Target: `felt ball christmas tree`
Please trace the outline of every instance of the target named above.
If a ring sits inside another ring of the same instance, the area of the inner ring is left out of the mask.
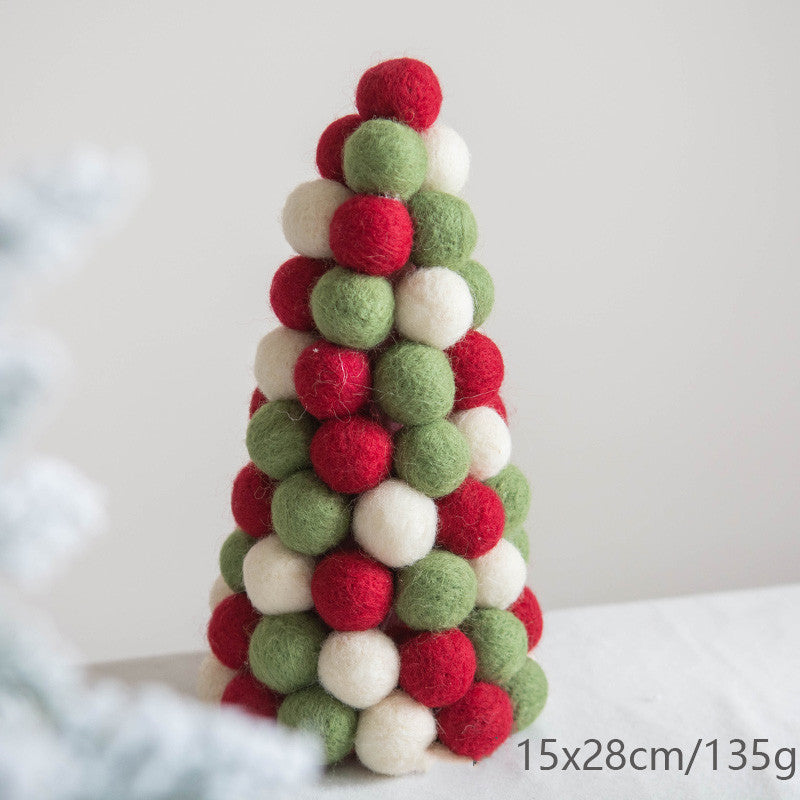
[[[536,718],[545,703],[548,682],[531,654],[542,633],[542,614],[535,595],[525,585],[529,543],[523,527],[531,499],[528,481],[513,463],[506,411],[500,393],[505,368],[499,348],[480,328],[490,314],[495,292],[489,272],[472,258],[478,228],[468,204],[458,196],[468,177],[469,153],[459,134],[436,121],[443,97],[435,73],[423,62],[405,57],[377,64],[363,75],[356,90],[356,112],[332,122],[320,136],[316,161],[321,178],[300,185],[288,196],[282,218],[284,235],[296,254],[279,267],[272,280],[269,300],[281,326],[266,335],[257,347],[246,445],[251,460],[234,479],[231,505],[236,528],[223,544],[208,633],[218,697],[284,724],[314,730],[323,738],[329,764],[352,754],[376,773],[399,774],[424,769],[432,753],[444,751],[478,761]]]

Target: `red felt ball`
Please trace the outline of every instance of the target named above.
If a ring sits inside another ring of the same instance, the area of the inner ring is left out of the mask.
[[[425,130],[435,122],[441,108],[442,94],[438,79],[433,71],[427,64],[412,58],[399,58],[383,62],[367,70],[360,79],[356,93],[356,107],[364,119],[379,117],[396,119],[419,131]]]
[[[335,417],[346,417],[358,411],[369,401],[371,394],[371,372],[368,356],[364,352],[340,347],[321,339],[304,349],[295,364],[294,377],[295,386],[299,400],[308,412],[319,419]]]
[[[543,628],[543,614],[537,598],[530,588],[526,586],[518,598],[507,610],[513,614],[524,624],[528,638],[528,651],[532,651],[541,639]]]
[[[315,329],[310,307],[310,295],[317,281],[332,265],[328,262],[303,256],[295,256],[282,264],[273,277],[270,289],[270,303],[275,314],[283,325],[294,330],[309,331]]]
[[[245,593],[237,593],[222,600],[213,611],[208,625],[207,636],[212,653],[224,665],[235,670],[242,668],[247,660],[250,637],[260,618],[259,613],[254,609]]]
[[[411,638],[400,647],[401,665],[399,679],[400,686],[417,701],[429,707],[438,707],[451,705],[463,697],[473,682],[476,666],[476,657],[472,643],[464,633],[456,628],[439,632],[424,632]]]
[[[228,682],[221,699],[222,704],[236,705],[254,715],[271,718],[276,718],[281,696],[257,680],[250,673],[244,672],[236,675]]]
[[[317,566],[312,576],[311,593],[317,612],[324,622],[334,629],[342,631],[359,631],[377,627],[386,616],[391,606],[393,592],[392,573],[388,568],[363,553],[356,551],[340,551],[326,556]]]
[[[316,162],[320,175],[324,178],[344,183],[344,178],[342,164],[342,151],[346,140],[363,121],[358,114],[350,114],[334,121],[323,131],[318,143],[316,153]]]
[[[506,423],[508,422],[508,413],[504,402],[499,394],[496,394],[482,404],[493,409],[499,414]]]
[[[510,736],[513,724],[513,711],[510,697],[499,687],[490,683],[478,682],[473,685],[462,698],[453,704],[442,709],[437,716],[439,739],[453,752],[477,761],[491,754]]]
[[[461,410],[489,404],[500,388],[504,375],[504,367],[502,355],[496,344],[487,336],[475,330],[471,330],[460,340],[446,351],[453,371],[456,387],[454,409]]]
[[[409,261],[413,240],[413,223],[405,206],[397,199],[372,195],[356,195],[343,203],[337,208],[330,223],[329,234],[330,247],[337,262],[356,271],[371,275],[386,276],[400,269]]]
[[[505,514],[502,502],[497,493],[490,487],[469,476],[454,492],[437,500],[438,516],[437,544],[464,558],[473,559],[485,554],[495,546],[502,536],[505,523]]]
[[[241,469],[234,480],[231,496],[231,508],[235,522],[241,529],[253,537],[262,537],[272,532],[271,516],[271,501],[277,483],[259,470],[251,461]]]
[[[252,418],[252,417],[258,409],[268,401],[262,391],[256,387],[251,396],[249,410],[249,417]]]
[[[379,423],[361,416],[355,416],[348,419],[338,420],[334,419],[325,421],[313,436],[310,446],[310,458],[317,475],[334,491],[345,494],[359,494],[373,488],[389,476],[392,459],[393,445],[390,433]]]

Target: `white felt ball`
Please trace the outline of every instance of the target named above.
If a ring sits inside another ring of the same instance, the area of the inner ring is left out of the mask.
[[[349,706],[360,709],[375,705],[384,698],[397,686],[400,667],[400,658],[397,648],[391,638],[376,628],[362,631],[342,632],[332,632],[323,643],[318,659],[318,675],[320,684],[332,695]]]
[[[477,579],[477,594],[476,605],[480,607],[490,607],[505,609],[517,599],[524,588],[527,572],[525,560],[518,549],[507,539],[501,538],[493,548],[482,556],[469,561]]]
[[[422,135],[428,154],[428,165],[426,177],[421,188],[441,191],[452,194],[458,194],[463,188],[468,178],[470,162],[470,153],[464,140],[454,129],[442,124],[435,124]]]
[[[419,703],[400,690],[395,690],[379,703],[363,711],[360,715],[355,740],[355,751],[361,763],[373,771],[384,775],[399,775],[426,770],[430,764],[428,748],[436,736],[436,721],[430,709]]]
[[[234,593],[232,589],[228,586],[221,574],[220,574],[215,580],[209,592],[209,606],[212,611],[226,598]]]
[[[311,578],[314,570],[315,560],[310,556],[301,554],[286,547],[277,535],[272,534],[259,540],[250,549],[243,560],[243,577],[246,593],[251,603],[260,613],[272,615],[309,610],[314,607],[311,592]]]
[[[470,475],[482,481],[495,476],[509,463],[511,452],[511,437],[508,427],[500,415],[492,408],[482,406],[455,413],[451,416],[452,421],[465,437],[469,445],[471,462],[469,471]]]
[[[313,258],[332,258],[332,253],[329,243],[329,229],[331,220],[336,209],[354,193],[337,181],[325,179],[317,179],[299,185],[290,194],[285,203],[282,214],[282,223],[284,235],[287,241],[299,254]]]
[[[435,541],[438,515],[435,501],[398,479],[388,479],[375,488],[364,493],[357,500],[352,522],[354,537],[364,550],[380,562],[392,568],[406,567],[424,556],[432,549]]]
[[[257,386],[269,400],[292,399],[297,397],[294,380],[294,368],[300,353],[309,345],[316,341],[316,337],[310,333],[297,331],[283,326],[279,326],[264,336],[257,346],[253,370]]]
[[[197,695],[202,701],[210,703],[219,703],[226,687],[230,680],[236,675],[236,671],[231,669],[224,665],[212,654],[208,653],[204,658],[200,666],[197,681]]]
[[[418,268],[401,280],[395,291],[395,321],[398,331],[408,339],[442,349],[448,348],[463,337],[471,326],[474,311],[471,293],[465,280],[455,272],[444,267]]]

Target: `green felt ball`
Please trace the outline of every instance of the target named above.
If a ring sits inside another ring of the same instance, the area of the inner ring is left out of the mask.
[[[343,152],[343,169],[346,183],[354,192],[394,196],[405,200],[419,190],[426,176],[427,168],[427,152],[424,142],[418,133],[406,125],[392,120],[379,118],[365,121],[346,140]]]
[[[476,679],[496,683],[502,683],[511,679],[522,667],[527,655],[527,634],[524,624],[511,612],[495,608],[487,608],[474,611],[464,622],[463,629],[475,648],[477,663]]]
[[[320,737],[324,743],[327,764],[332,764],[344,758],[353,748],[358,718],[357,711],[334,698],[319,686],[310,686],[287,696],[281,703],[277,716],[278,722],[289,727],[311,731]]]
[[[466,560],[447,551],[434,549],[427,555],[410,566],[399,571],[395,609],[398,616],[407,626],[418,630],[445,630],[459,625],[473,609],[477,594],[477,578]]]
[[[225,582],[233,592],[244,592],[244,584],[242,567],[245,556],[251,547],[255,544],[256,540],[237,527],[227,538],[221,548],[219,560],[221,574]]]
[[[521,526],[510,530],[506,527],[503,534],[504,538],[510,541],[519,551],[526,562],[529,560],[530,549],[528,536],[526,532]]]
[[[316,284],[311,294],[311,309],[315,325],[326,339],[342,346],[358,349],[369,349],[378,345],[387,337],[392,327],[394,315],[394,296],[391,284],[383,277],[365,275],[340,267],[334,267],[322,276]]]
[[[488,271],[478,261],[470,260],[458,266],[451,268],[464,279],[468,286],[473,300],[474,311],[472,327],[476,328],[482,325],[490,315],[494,302],[494,283]]]
[[[486,485],[494,489],[500,497],[504,507],[505,515],[505,524],[506,530],[512,530],[522,525],[530,509],[531,501],[531,489],[525,476],[517,466],[510,464],[493,477],[485,481]]]
[[[297,400],[276,400],[264,404],[255,413],[248,424],[246,436],[246,446],[251,459],[258,469],[275,479],[283,479],[295,472],[310,466],[309,446],[317,427],[317,421],[306,412]]]
[[[315,614],[307,612],[262,616],[250,639],[248,658],[251,671],[256,678],[278,693],[287,694],[312,684],[316,679],[318,656],[326,634],[325,626]]]
[[[426,345],[404,341],[391,346],[378,360],[374,376],[374,388],[376,399],[383,410],[393,419],[406,425],[421,425],[444,417],[451,411],[455,395],[455,382],[448,358],[441,350]]]
[[[351,512],[348,498],[333,491],[320,480],[312,470],[296,473],[280,483],[275,490],[271,505],[272,523],[277,535],[288,548],[307,555],[320,555],[337,544],[345,538],[349,529]]]
[[[544,672],[538,663],[530,658],[526,658],[523,665],[512,678],[502,684],[512,703],[515,731],[522,730],[529,726],[538,716],[544,708],[548,693],[548,683]]]
[[[397,474],[411,486],[430,497],[441,497],[454,491],[466,478],[470,462],[470,450],[467,441],[458,429],[449,421],[442,419],[421,425],[403,428],[396,437],[394,464]]]
[[[462,264],[472,252],[477,242],[477,225],[471,210],[465,201],[453,195],[431,190],[423,190],[414,195],[409,201],[408,206],[414,225],[414,241],[411,256],[412,262],[418,266],[438,266],[453,267]]]

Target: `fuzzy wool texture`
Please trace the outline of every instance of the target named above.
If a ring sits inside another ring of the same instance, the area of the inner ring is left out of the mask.
[[[245,587],[243,576],[243,562],[249,550],[255,543],[254,539],[239,528],[236,528],[225,540],[220,551],[219,562],[221,574],[227,585],[235,592],[243,592]]]
[[[256,387],[253,391],[251,397],[248,410],[248,418],[252,418],[255,412],[267,402],[267,399],[263,393]]]
[[[286,547],[299,553],[313,556],[322,554],[336,545],[346,537],[350,523],[351,512],[348,499],[327,487],[314,472],[308,470],[295,473],[279,484],[272,501],[272,522],[277,535]]]
[[[477,580],[467,561],[447,551],[433,549],[428,555],[411,565],[399,571],[397,578],[397,593],[395,609],[397,615],[403,623],[416,630],[445,630],[461,624],[474,608],[477,592]]]
[[[271,282],[269,297],[271,306],[277,318],[284,326],[299,331],[311,331],[315,328],[310,308],[310,297],[314,286],[321,276],[332,266],[332,262],[300,256],[295,256],[283,263],[276,272]]]
[[[437,632],[426,631],[410,638],[401,645],[400,652],[401,662],[399,680],[401,688],[417,701],[430,708],[450,705],[460,699],[466,693],[473,681],[476,669],[476,659],[474,649],[468,638],[456,628]]]
[[[363,549],[377,560],[392,568],[400,568],[410,565],[429,553],[435,542],[437,527],[437,507],[432,499],[398,479],[390,478],[375,488],[361,495],[356,502],[352,524],[354,538]]]
[[[336,344],[362,350],[374,348],[390,334],[394,319],[395,299],[391,284],[383,277],[359,274],[341,267],[335,267],[325,274],[317,283],[311,295],[311,310],[316,325],[323,337]]]
[[[391,196],[406,200],[418,191],[425,180],[428,166],[428,157],[425,143],[419,134],[408,126],[390,119],[372,119],[364,122],[349,137],[345,143],[343,153],[343,167],[346,184],[353,191],[359,193]]]
[[[282,226],[285,239],[298,254],[311,258],[324,259],[334,257],[329,242],[329,227],[335,211],[344,202],[352,196],[352,192],[339,182],[322,178],[300,184],[288,196],[282,211]]]
[[[439,191],[455,195],[459,194],[466,184],[469,175],[470,155],[466,142],[454,129],[442,123],[437,123],[421,134],[427,153],[427,171],[421,189]]]
[[[310,333],[293,330],[284,326],[279,326],[264,336],[257,346],[253,370],[257,385],[264,395],[273,400],[293,399],[297,397],[294,380],[295,365],[300,354],[317,339]]]
[[[226,705],[234,705],[249,713],[260,717],[275,718],[282,698],[247,672],[235,674],[226,686],[221,698],[221,704]]]
[[[503,537],[514,545],[519,551],[525,561],[529,561],[530,545],[527,532],[521,526],[508,531],[507,526],[503,533]]]
[[[467,559],[473,559],[483,555],[494,547],[503,535],[505,516],[501,500],[494,490],[469,476],[454,492],[439,499],[436,503],[438,512],[439,524],[437,532],[437,545]]]
[[[258,680],[277,693],[288,694],[311,684],[316,680],[318,654],[326,635],[325,626],[312,612],[296,612],[262,617],[252,634],[248,656],[251,671]]]
[[[478,237],[477,223],[468,204],[463,200],[453,195],[438,191],[422,190],[413,196],[408,203],[408,208],[414,223],[415,236],[411,259],[418,266],[439,266],[450,267],[457,266],[467,260],[476,246]]]
[[[543,615],[540,605],[536,596],[530,588],[526,586],[512,605],[507,608],[525,625],[528,641],[528,651],[533,650],[541,639],[543,628]]]
[[[515,601],[524,587],[527,574],[527,566],[519,550],[508,540],[501,538],[494,547],[483,555],[470,561],[470,565],[476,574],[477,587],[476,607],[506,609]]]
[[[311,467],[309,451],[310,444],[318,423],[306,412],[297,400],[279,400],[269,402],[256,411],[248,425],[246,435],[246,445],[250,458],[257,468],[273,479],[281,480],[300,470]]]
[[[263,614],[279,614],[309,610],[313,608],[310,585],[315,564],[313,558],[299,553],[286,547],[278,536],[274,534],[261,539],[250,548],[243,560],[243,586],[252,605]]]
[[[321,684],[328,692],[342,702],[356,709],[363,709],[375,705],[396,688],[400,672],[400,656],[393,640],[380,630],[371,629],[363,631],[332,632],[325,641],[320,652],[318,664],[318,677]]]
[[[213,653],[209,653],[203,658],[198,672],[196,689],[198,698],[204,702],[212,704],[219,703],[230,680],[237,674],[236,670],[226,666],[215,657]]]
[[[344,183],[344,175],[342,159],[344,145],[347,138],[362,124],[362,118],[357,114],[350,114],[335,120],[326,127],[319,139],[316,151],[316,164],[321,177]]]
[[[395,690],[389,696],[360,714],[355,740],[355,752],[362,764],[376,773],[387,775],[400,775],[428,770],[430,763],[429,746],[437,736],[436,721],[431,710],[414,700],[401,690]]]
[[[404,428],[396,435],[394,465],[398,476],[415,489],[434,499],[453,492],[468,475],[470,463],[470,447],[462,433],[448,420],[437,420],[423,425]]]
[[[542,711],[546,703],[548,694],[548,681],[539,663],[529,656],[519,671],[509,680],[502,687],[508,695],[511,702],[513,713],[514,731],[520,731],[532,724]]]
[[[453,371],[456,386],[455,409],[460,410],[481,406],[498,393],[504,378],[504,362],[499,348],[489,337],[478,331],[472,330],[448,350],[447,354]]]
[[[512,530],[522,525],[529,512],[532,498],[530,485],[521,470],[515,465],[509,464],[496,475],[484,482],[498,493],[504,506],[507,530]]]
[[[378,359],[375,371],[375,397],[382,410],[395,421],[408,425],[424,424],[446,416],[452,409],[455,393],[455,384],[448,359],[440,349],[413,342],[399,342],[386,350]]]
[[[271,500],[277,483],[260,471],[251,461],[241,469],[234,480],[231,495],[231,509],[234,519],[239,527],[252,537],[258,538],[271,532]]]
[[[491,312],[494,304],[495,293],[494,282],[485,267],[475,260],[468,260],[462,264],[451,268],[465,280],[472,296],[474,312],[472,322],[472,328],[477,328],[484,324]]]
[[[460,340],[469,330],[474,314],[472,296],[466,281],[454,271],[444,267],[432,266],[418,269],[405,276],[397,285],[395,291],[395,323],[399,332],[408,339],[443,350],[450,347]]]
[[[221,663],[233,670],[241,669],[247,661],[250,637],[259,620],[260,614],[253,608],[245,593],[236,593],[222,600],[213,610],[207,629],[207,637],[211,651]]]
[[[209,610],[213,612],[216,607],[221,601],[235,593],[228,585],[221,573],[215,579],[209,591]]]
[[[469,474],[480,480],[487,480],[497,475],[509,462],[511,455],[511,437],[508,427],[502,418],[494,409],[483,406],[458,412],[452,415],[452,421],[468,443],[470,454]]]
[[[462,628],[474,646],[477,660],[476,679],[499,684],[509,680],[523,666],[527,652],[527,636],[524,624],[509,611],[492,608],[476,609],[464,622]]]

